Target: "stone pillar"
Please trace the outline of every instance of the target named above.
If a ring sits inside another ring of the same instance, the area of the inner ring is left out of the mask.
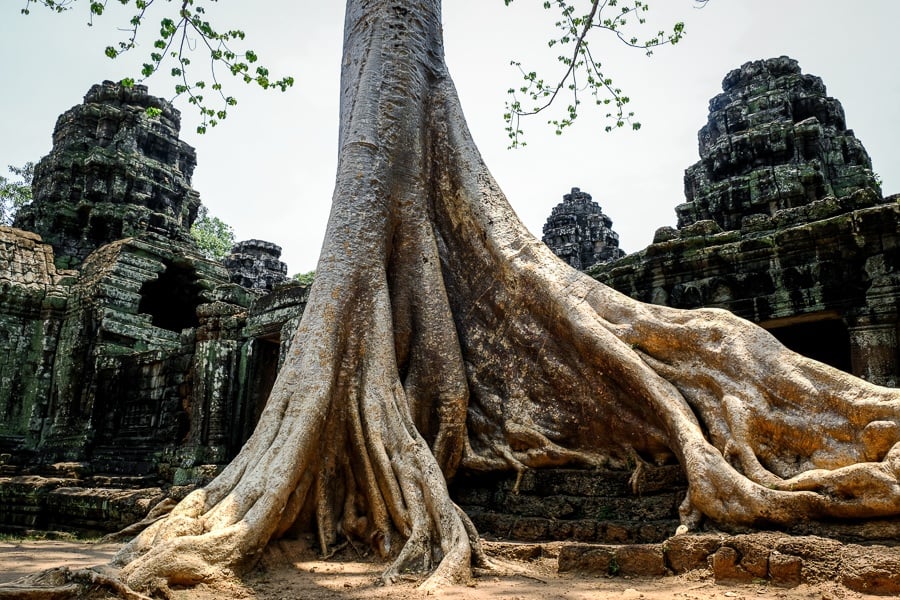
[[[898,375],[898,338],[896,321],[887,323],[860,322],[849,328],[852,373],[874,384],[892,387],[898,387],[899,380]]]

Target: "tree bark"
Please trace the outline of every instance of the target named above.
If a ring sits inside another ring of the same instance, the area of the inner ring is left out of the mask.
[[[135,538],[117,557],[125,581],[136,590],[200,582],[252,564],[269,540],[296,529],[315,529],[324,553],[344,536],[364,540],[392,561],[383,577],[390,582],[406,569],[430,573],[428,587],[467,576],[471,561],[480,559],[475,530],[449,498],[445,481],[460,467],[480,470],[521,469],[572,463],[621,467],[637,462],[681,462],[690,483],[681,518],[692,527],[704,516],[739,524],[788,524],[800,518],[864,518],[900,514],[900,397],[895,390],[879,388],[788,351],[764,331],[721,310],[682,311],[637,303],[565,265],[525,229],[494,182],[474,145],[443,58],[440,0],[348,0],[342,68],[339,165],[330,219],[309,302],[288,357],[252,437],[221,475]]]

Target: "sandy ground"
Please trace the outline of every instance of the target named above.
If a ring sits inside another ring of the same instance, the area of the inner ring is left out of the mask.
[[[556,561],[548,558],[531,561],[512,560],[504,557],[502,549],[488,545],[487,550],[498,562],[502,571],[473,579],[470,584],[450,587],[436,594],[442,598],[482,600],[573,600],[638,599],[656,600],[671,599],[687,600],[788,598],[814,600],[861,599],[884,598],[850,591],[837,584],[802,585],[791,589],[781,589],[762,584],[746,585],[717,585],[707,571],[697,570],[684,575],[650,579],[634,579],[556,573]],[[227,598],[268,600],[385,599],[424,599],[428,596],[416,588],[418,581],[411,579],[386,588],[375,583],[383,565],[365,559],[349,549],[329,561],[321,560],[303,541],[283,541],[272,544],[257,568],[240,579],[225,579],[215,584],[173,591],[177,599],[208,600]],[[31,573],[64,565],[73,569],[107,563],[120,545],[57,541],[22,541],[18,542],[0,542],[0,585]]]

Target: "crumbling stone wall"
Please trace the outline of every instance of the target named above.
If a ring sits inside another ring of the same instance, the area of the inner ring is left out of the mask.
[[[199,427],[190,417],[196,388],[203,386],[203,377],[192,372],[203,308],[218,301],[216,286],[229,282],[225,268],[169,241],[147,236],[108,244],[88,257],[72,290],[70,306],[61,335],[52,410],[53,420],[47,426],[41,450],[61,460],[83,460],[104,453],[109,457],[103,464],[106,470],[135,473],[148,473],[159,459],[153,455],[171,446],[189,444],[195,447],[213,445],[208,436],[189,437],[192,425]],[[157,287],[161,280],[166,284],[162,289]]]
[[[194,150],[178,139],[178,114],[166,101],[149,96],[143,87],[126,88],[109,82],[91,88],[83,103],[64,114],[56,125],[53,151],[37,166],[34,203],[16,221],[45,235],[0,227],[0,470],[0,524],[42,528],[65,524],[80,529],[108,531],[127,525],[165,495],[177,497],[210,479],[233,457],[251,433],[273,383],[282,352],[305,305],[306,288],[287,282],[278,246],[256,239],[236,245],[232,269],[202,257],[188,232],[200,199],[189,183],[195,161]],[[160,118],[147,117],[146,107],[160,108]],[[76,270],[58,271],[59,265],[75,265]]]
[[[38,235],[8,227],[0,227],[0,416],[0,438],[7,450],[11,452],[36,439],[39,435],[51,387],[53,365],[63,316],[68,296],[68,286],[74,278],[74,272],[57,271],[50,248],[42,244]]]
[[[253,239],[240,242],[234,245],[229,254],[223,261],[225,266],[231,274],[232,281],[246,288],[265,291],[271,291],[287,280],[287,265],[279,260],[282,248],[274,243]]]
[[[454,500],[472,519],[479,530],[503,538],[534,542],[545,540],[575,540],[585,542],[624,543],[644,543],[659,542],[671,536],[679,525],[678,508],[684,497],[687,485],[681,468],[677,465],[661,467],[642,465],[640,473],[602,469],[539,469],[506,475],[469,473],[464,472],[451,483],[450,491]]]

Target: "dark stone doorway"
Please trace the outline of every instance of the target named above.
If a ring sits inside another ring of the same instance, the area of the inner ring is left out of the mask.
[[[156,279],[148,281],[141,287],[140,294],[139,313],[150,314],[153,326],[180,333],[184,328],[196,328],[199,323],[196,312],[197,306],[201,303],[199,295],[201,289],[195,270],[190,267],[167,262],[165,270]]]
[[[233,458],[253,432],[272,389],[278,372],[280,355],[280,340],[276,337],[253,339],[249,356],[249,364],[245,400],[239,416],[239,422],[233,430],[236,434],[231,441],[231,455],[229,459]]]
[[[851,365],[850,342],[847,326],[839,319],[832,318],[792,324],[780,327],[767,328],[774,336],[786,346],[794,351],[847,372],[852,372]]]

